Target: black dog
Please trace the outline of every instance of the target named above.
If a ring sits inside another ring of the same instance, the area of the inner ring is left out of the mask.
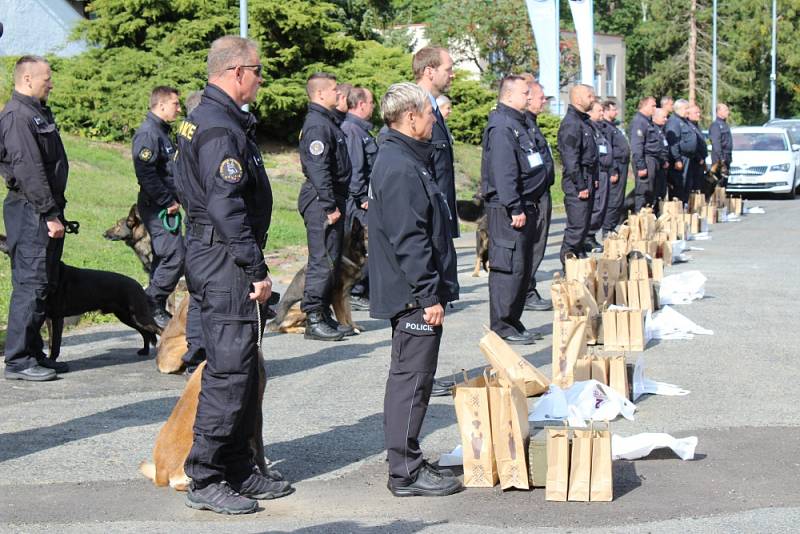
[[[481,269],[488,272],[488,257],[489,249],[488,222],[486,214],[484,200],[479,195],[475,195],[472,200],[457,200],[457,214],[460,219],[469,222],[473,222],[477,224],[476,233],[476,259],[472,277],[478,277]]]
[[[6,236],[2,234],[0,234],[0,252],[5,254],[8,255],[9,253]]]

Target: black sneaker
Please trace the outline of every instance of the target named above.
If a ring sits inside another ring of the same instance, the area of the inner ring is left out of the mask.
[[[455,385],[455,382],[451,380],[446,380],[434,379],[431,393],[431,397],[448,396],[452,394],[452,389]]]
[[[241,495],[235,491],[225,482],[214,482],[198,490],[191,485],[187,493],[186,504],[191,508],[199,510],[210,510],[217,513],[234,515],[252,513],[257,510],[258,504],[256,500]]]
[[[67,363],[63,362],[59,362],[46,357],[37,358],[38,365],[45,368],[54,370],[56,373],[61,374],[69,372],[69,367]]]
[[[240,483],[231,483],[231,488],[238,492],[241,496],[253,499],[265,500],[276,499],[290,494],[295,490],[288,481],[280,480],[274,480],[257,472],[253,472],[245,480]]]
[[[17,371],[12,370],[6,367],[4,371],[4,377],[8,380],[19,380],[40,382],[54,380],[58,377],[56,373],[53,369],[46,368],[36,364],[28,368]]]
[[[417,472],[415,479],[405,484],[392,483],[391,478],[386,486],[395,497],[423,496],[447,496],[462,491],[464,487],[458,478],[452,477],[444,476],[425,462]]]
[[[351,295],[350,300],[351,309],[359,311],[369,311],[369,300],[363,297],[364,296],[359,296]]]
[[[528,297],[525,303],[524,309],[530,311],[549,311],[553,309],[552,302],[553,301],[544,299],[540,296],[537,290],[534,290],[532,295]]]

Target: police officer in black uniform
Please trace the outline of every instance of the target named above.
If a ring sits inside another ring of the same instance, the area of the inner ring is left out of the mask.
[[[693,162],[696,158],[697,148],[697,137],[687,118],[689,107],[689,102],[683,98],[674,102],[674,112],[667,121],[665,128],[670,151],[670,160],[672,164],[669,175],[669,184],[672,188],[672,196],[679,198],[686,204],[693,185],[692,177],[694,173]]]
[[[140,216],[151,238],[153,257],[150,273],[150,281],[146,291],[156,324],[164,329],[170,318],[165,306],[167,299],[174,289],[183,273],[185,252],[179,213],[180,208],[173,181],[173,161],[175,150],[171,137],[171,124],[181,112],[177,89],[160,85],[153,89],[150,96],[150,108],[144,120],[134,135],[132,145],[132,155],[135,173],[140,186],[137,202]]]
[[[661,166],[658,157],[662,150],[663,142],[657,128],[652,121],[652,116],[656,107],[655,97],[648,96],[641,99],[639,103],[639,109],[631,121],[629,134],[631,141],[632,166],[636,182],[634,193],[634,211],[638,212],[643,206],[655,206],[655,196],[657,175]]]
[[[548,100],[542,87],[531,74],[523,74],[530,87],[530,101],[528,107],[524,113],[528,134],[533,141],[544,165],[546,175],[544,188],[536,203],[535,238],[532,249],[531,276],[525,303],[525,309],[533,311],[548,311],[552,309],[552,301],[541,296],[537,289],[536,274],[545,254],[552,213],[552,202],[550,190],[555,180],[554,162],[550,148],[537,122],[537,116],[544,111]]]
[[[481,192],[485,201],[489,236],[489,264],[490,328],[509,344],[530,344],[535,341],[520,320],[522,315],[530,281],[533,255],[532,250],[536,239],[537,202],[547,186],[547,171],[542,157],[529,133],[524,113],[530,102],[530,87],[526,79],[520,76],[512,75],[504,78],[500,84],[498,104],[495,110],[490,113],[487,126],[483,134],[482,173]]]
[[[730,112],[726,104],[718,103],[716,109],[716,118],[709,127],[709,135],[712,146],[712,165],[718,165],[722,167],[724,177],[728,173],[732,160],[732,155],[733,143],[731,131],[727,122]]]
[[[666,199],[667,191],[667,178],[670,166],[670,157],[669,146],[664,129],[667,121],[667,114],[665,108],[656,108],[653,114],[652,121],[655,127],[655,141],[648,143],[646,150],[651,152],[655,151],[659,166],[656,175],[656,180],[654,186],[654,207],[658,215],[660,212],[660,201]]]
[[[301,134],[299,149],[303,172],[307,179],[301,188],[298,200],[298,209],[305,222],[308,246],[308,259],[303,300],[300,307],[307,315],[305,335],[307,339],[338,341],[347,333],[332,317],[330,312],[331,292],[340,260],[344,228],[344,217],[351,170],[345,137],[337,122],[337,116],[334,112],[340,95],[335,76],[327,73],[315,73],[308,80],[306,89],[310,102]]]
[[[706,141],[699,124],[701,117],[701,110],[697,104],[691,104],[687,113],[687,122],[691,130],[695,137],[695,143],[696,149],[690,160],[689,171],[688,175],[691,179],[692,191],[703,190],[704,186],[706,165],[706,159],[708,155],[708,147]]]
[[[356,87],[349,90],[348,103],[349,110],[341,126],[341,130],[345,134],[352,171],[350,177],[349,194],[347,202],[346,226],[348,232],[352,227],[352,220],[356,219],[366,228],[367,221],[369,176],[379,147],[370,132],[374,128],[370,121],[374,108],[373,96],[367,88]],[[351,308],[359,310],[369,309],[368,294],[369,296],[368,264],[364,264],[363,275],[351,290]]]
[[[429,400],[437,364],[446,304],[458,298],[457,259],[450,232],[450,221],[444,193],[440,190],[432,174],[431,155],[434,149],[429,141],[435,118],[428,96],[419,86],[409,83],[391,85],[382,99],[381,108],[384,121],[390,127],[383,140],[372,171],[368,213],[370,234],[369,243],[371,293],[370,310],[371,317],[390,320],[392,329],[391,361],[384,402],[384,429],[389,468],[388,488],[396,496],[444,496],[460,491],[463,487],[449,470],[438,470],[425,461],[419,445],[419,436]]]
[[[593,132],[587,113],[595,99],[593,87],[583,84],[572,86],[570,93],[570,104],[558,132],[558,147],[563,167],[562,184],[567,221],[560,253],[560,258],[563,266],[565,262],[565,257],[569,252],[581,258],[586,256],[584,245],[588,233],[592,207],[592,195],[598,176],[598,151]]]
[[[23,56],[16,62],[14,70],[14,88],[11,98],[0,113],[0,172],[9,190],[2,207],[12,270],[12,286],[5,349],[5,378],[33,381],[46,381],[56,379],[56,373],[68,372],[68,365],[45,358],[40,330],[44,323],[47,297],[58,287],[60,263],[64,244],[64,211],[66,204],[65,193],[69,168],[66,154],[53,115],[46,103],[52,87],[50,66],[45,59],[37,56]]]
[[[616,103],[610,100],[603,102],[603,120],[600,124],[605,136],[611,143],[614,163],[614,169],[610,176],[610,184],[606,212],[602,224],[603,238],[617,227],[622,221],[629,163],[630,159],[630,147],[627,139],[618,126],[617,116],[618,110]]]
[[[207,360],[194,425],[194,441],[185,463],[185,472],[192,480],[186,504],[193,508],[233,514],[254,512],[257,507],[256,499],[270,499],[288,494],[293,490],[287,482],[274,480],[259,472],[249,446],[261,408],[259,404],[258,335],[263,325],[256,307],[266,302],[272,290],[262,250],[266,242],[272,208],[272,192],[255,139],[255,118],[240,107],[253,102],[262,80],[259,56],[255,43],[239,37],[227,36],[214,41],[208,55],[209,82],[198,106],[182,125],[178,133],[175,182],[191,222],[192,239],[188,243],[186,267],[192,287],[201,290],[201,316]]]
[[[603,252],[603,247],[596,239],[595,235],[601,228],[606,215],[611,184],[611,177],[616,171],[613,153],[613,147],[610,136],[607,138],[603,124],[603,111],[602,104],[598,101],[594,101],[589,111],[590,122],[595,134],[595,140],[598,152],[598,186],[594,192],[594,198],[588,233],[586,239],[585,251]]]

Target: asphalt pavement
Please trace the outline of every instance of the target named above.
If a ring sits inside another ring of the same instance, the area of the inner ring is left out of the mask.
[[[644,353],[648,378],[681,385],[692,392],[686,397],[648,396],[638,400],[635,421],[612,421],[612,431],[626,436],[642,432],[666,432],[676,437],[697,436],[699,441],[694,461],[682,461],[670,453],[655,453],[646,459],[615,462],[615,497],[612,503],[546,503],[543,488],[528,492],[473,488],[449,498],[393,498],[385,487],[387,473],[382,434],[382,401],[390,348],[388,323],[355,311],[354,316],[365,332],[337,343],[307,341],[300,335],[267,334],[264,343],[269,379],[264,401],[266,452],[298,491],[277,501],[262,501],[258,514],[232,518],[186,508],[183,494],[154,486],[137,472],[139,462],[150,457],[155,436],[170,413],[186,381],[182,376],[158,374],[154,360],[137,356],[141,338],[121,324],[72,331],[66,336],[61,356],[74,370],[53,383],[0,382],[0,532],[237,532],[408,532],[442,533],[543,532],[795,532],[800,518],[800,435],[797,309],[800,295],[796,281],[800,279],[800,201],[752,200],[746,204],[764,206],[766,213],[743,216],[741,222],[713,225],[710,241],[693,242],[692,261],[667,268],[666,275],[697,269],[707,277],[706,298],[675,309],[715,334],[690,340],[652,342]],[[487,365],[477,345],[488,318],[487,276],[472,278],[474,235],[458,239],[461,298],[446,315],[438,375]],[[434,398],[423,429],[423,449],[433,461],[460,443],[451,398]],[[525,325],[546,332],[545,339],[519,352],[549,376],[551,356],[551,312],[525,312]],[[546,295],[557,264],[564,222],[557,216],[539,279]]]

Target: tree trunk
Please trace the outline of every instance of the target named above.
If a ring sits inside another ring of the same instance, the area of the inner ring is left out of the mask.
[[[694,104],[696,99],[696,63],[697,41],[697,23],[696,18],[697,4],[697,0],[691,0],[690,15],[690,31],[688,47],[688,96],[689,102]]]

